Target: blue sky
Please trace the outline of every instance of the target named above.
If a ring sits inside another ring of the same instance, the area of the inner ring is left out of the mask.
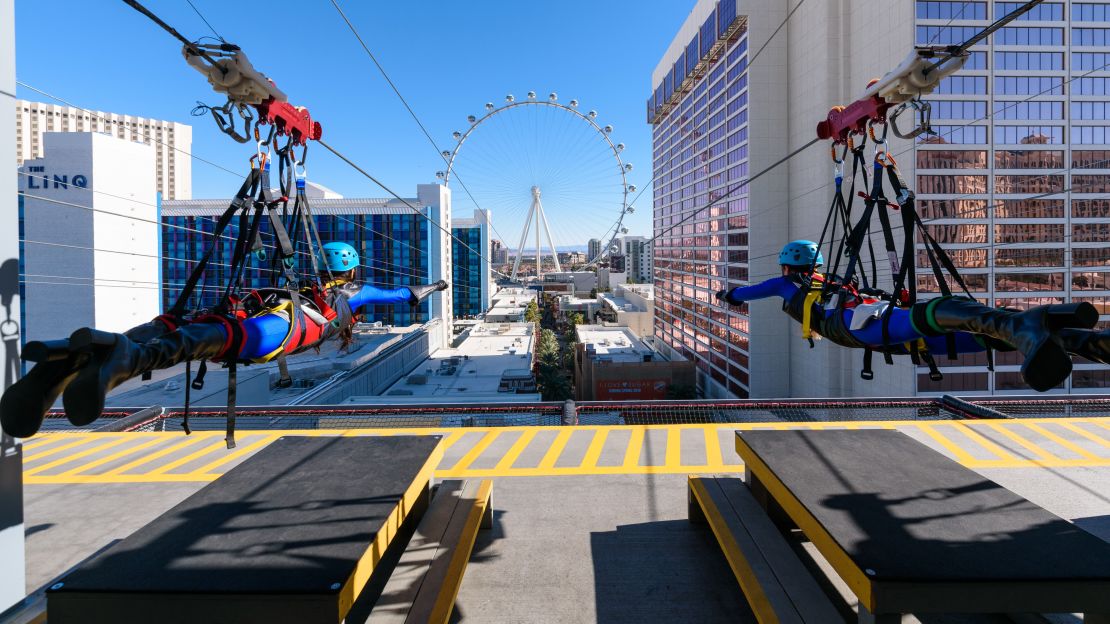
[[[341,5],[442,149],[453,147],[452,131],[465,129],[467,114],[481,114],[485,101],[500,103],[507,92],[522,99],[527,91],[558,92],[562,101],[578,98],[582,108],[599,110],[598,121],[615,127],[612,136],[628,146],[623,156],[637,166],[628,181],[642,188],[651,180],[650,129],[643,116],[652,71],[693,4],[693,0],[630,0],[542,2],[392,2],[343,0]],[[431,182],[443,163],[358,44],[328,0],[274,1],[263,3],[267,13],[250,15],[241,4],[216,0],[192,0],[223,37],[243,47],[256,67],[272,78],[296,104],[306,106],[323,125],[326,140],[405,197],[414,194],[416,184]],[[16,0],[17,79],[86,108],[192,123],[194,154],[244,173],[251,148],[236,144],[216,130],[209,117],[193,118],[189,113],[197,100],[219,103],[202,76],[184,63],[177,41],[120,1]],[[310,178],[349,197],[382,197],[385,193],[319,147],[307,162]],[[190,38],[213,34],[184,0],[147,0],[145,5]],[[194,160],[193,175],[194,198],[222,197],[234,192],[239,183],[235,176]],[[628,227],[632,234],[651,234],[649,190]],[[19,97],[42,101],[50,100],[21,87]]]

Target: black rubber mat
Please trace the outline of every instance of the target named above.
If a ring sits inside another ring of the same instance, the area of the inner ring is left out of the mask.
[[[98,604],[110,595],[123,601],[144,596],[193,596],[197,607],[213,599],[254,596],[252,601],[270,602],[279,607],[286,600],[290,617],[307,617],[293,603],[335,604],[340,592],[405,494],[427,463],[440,439],[436,436],[395,436],[387,437],[283,437],[65,578],[60,588],[49,592],[48,606],[52,623],[95,596]],[[175,613],[152,615],[151,621],[177,621]]]
[[[900,432],[890,430],[806,431],[738,431],[739,437],[828,532],[836,543],[874,581],[1025,581],[1110,580],[1110,544],[953,461]]]

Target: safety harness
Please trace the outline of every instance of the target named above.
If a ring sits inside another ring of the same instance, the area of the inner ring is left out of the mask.
[[[867,125],[867,135],[849,132],[843,140],[835,138],[831,151],[834,168],[834,194],[818,246],[819,250],[827,240],[832,276],[838,276],[842,258],[847,260],[843,276],[823,279],[798,293],[799,302],[790,306],[800,313],[804,337],[812,343],[811,322],[816,308],[823,319],[826,308],[833,312],[823,324],[826,332],[836,335],[835,343],[864,348],[861,378],[873,379],[872,360],[874,351],[882,352],[887,364],[893,364],[893,355],[908,353],[915,364],[928,366],[931,380],[940,380],[943,376],[922,339],[908,344],[890,343],[889,323],[895,308],[911,308],[917,301],[916,266],[916,238],[920,235],[929,264],[942,296],[952,296],[949,277],[971,298],[969,289],[949,256],[924,225],[916,209],[914,193],[904,179],[888,147],[887,138],[888,124],[883,120],[871,119]],[[858,342],[843,325],[843,310],[871,300],[888,302],[881,316],[883,344],[879,349]],[[878,264],[871,236],[875,216],[882,231],[883,243],[893,279],[890,292],[878,287]],[[852,207],[858,178],[869,191],[857,193],[864,201],[863,210],[853,223]],[[869,180],[863,153],[868,135],[876,146]],[[843,165],[850,152],[852,159],[852,174],[846,201],[843,188]],[[891,212],[898,213],[903,236],[900,254],[895,238]],[[946,335],[949,360],[956,359],[954,335]],[[865,245],[871,270],[870,278],[863,269]],[[887,186],[897,203],[891,202],[886,193]],[[857,273],[862,286],[856,290]],[[988,365],[993,364],[988,348]],[[844,147],[838,156],[837,145]]]

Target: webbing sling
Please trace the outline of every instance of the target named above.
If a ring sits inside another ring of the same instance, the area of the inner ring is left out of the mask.
[[[259,173],[258,169],[252,169],[229,206],[219,218],[213,232],[213,242],[208,247],[184,285],[168,314],[178,320],[185,314],[187,302],[201,279],[224,231],[236,214],[248,208],[259,183]]]

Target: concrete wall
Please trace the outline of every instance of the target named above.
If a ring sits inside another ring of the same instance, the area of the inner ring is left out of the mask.
[[[153,147],[96,133],[46,133],[44,158],[25,161],[19,181],[20,190],[24,192],[24,258],[26,278],[25,340],[43,340],[63,337],[81,326],[91,326],[116,333],[150,320],[160,312],[159,231],[156,186],[150,172],[153,166]]]
[[[881,76],[903,59],[913,46],[913,10],[912,2],[892,3],[879,12],[867,0],[830,0],[803,4],[779,36],[786,35],[789,40],[786,71],[790,88],[785,143],[776,150],[781,156],[813,139],[817,122],[825,118],[831,106],[853,102],[871,79]],[[862,352],[820,341],[811,350],[795,323],[775,348],[789,357],[780,357],[785,385],[782,396],[806,397],[821,396],[908,396],[914,394],[913,369],[907,358],[895,358],[895,366],[887,366],[879,355],[874,359],[874,380],[861,380]],[[832,196],[832,165],[826,143],[819,143],[790,160],[782,169],[788,178],[787,192],[774,209],[788,217],[787,227],[780,241],[802,238],[818,240]],[[914,160],[908,156],[898,161],[906,180],[914,180]],[[774,260],[767,258],[760,267],[752,265],[752,280],[773,270]],[[898,154],[910,145],[890,134],[891,150]],[[778,302],[756,312],[753,306],[753,319],[778,312]],[[768,358],[752,355],[753,372],[764,369]],[[874,245],[882,250],[881,237],[876,233]],[[874,150],[869,147],[865,153],[869,160]],[[764,255],[753,250],[752,257]]]
[[[11,148],[15,141],[15,53],[14,0],[0,0],[0,146],[6,146],[5,156],[0,159],[0,277],[0,353],[5,369],[0,375],[0,391],[14,383],[20,372],[18,362],[20,342],[19,244],[18,209],[15,154]],[[26,592],[22,474],[22,443],[0,432],[0,612],[21,600]]]

